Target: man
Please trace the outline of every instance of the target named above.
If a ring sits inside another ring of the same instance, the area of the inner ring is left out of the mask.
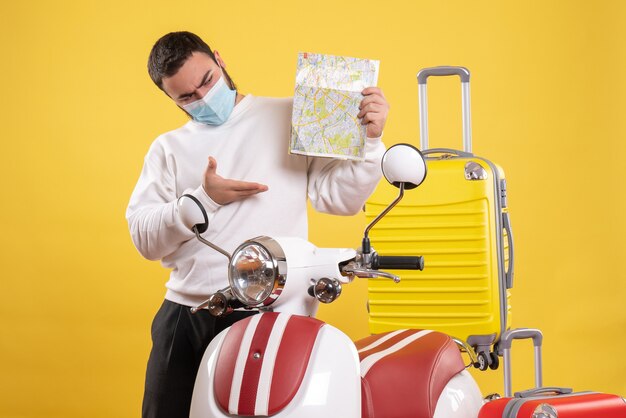
[[[209,228],[202,236],[230,253],[246,239],[261,235],[307,237],[306,196],[317,211],[350,216],[357,213],[380,179],[380,160],[385,149],[380,139],[389,107],[381,91],[375,87],[364,89],[359,117],[367,129],[366,160],[362,162],[312,158],[288,153],[292,105],[292,99],[263,98],[240,94],[226,71],[226,64],[217,51],[213,52],[198,36],[188,32],[166,34],[156,42],[150,54],[148,68],[152,81],[193,119],[181,127],[158,137],[148,150],[140,177],[131,197],[126,214],[133,242],[144,257],[162,262],[171,272],[165,299],[152,324],[153,346],[148,363],[143,408],[143,417],[187,417],[197,368],[209,341],[221,331],[251,312],[236,312],[224,318],[213,318],[204,310],[193,316],[188,308],[202,302],[210,294],[227,286],[227,260],[223,255],[211,250],[196,240],[193,233],[183,226],[176,212],[176,200],[184,193],[192,194],[202,203],[209,215]]]

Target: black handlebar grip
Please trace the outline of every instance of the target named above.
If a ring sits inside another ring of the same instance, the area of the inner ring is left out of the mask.
[[[387,269],[418,270],[422,271],[424,268],[424,258],[421,256],[383,256],[375,255],[372,260],[372,269]]]

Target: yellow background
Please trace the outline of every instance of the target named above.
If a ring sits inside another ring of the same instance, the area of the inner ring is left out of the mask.
[[[543,329],[545,384],[626,394],[626,363],[621,355],[626,345],[625,279],[626,200],[624,196],[626,61],[624,48],[626,8],[621,1],[384,1],[129,1],[4,2],[0,13],[1,79],[0,232],[2,270],[0,292],[0,417],[133,417],[139,415],[151,320],[162,299],[167,273],[158,263],[141,259],[130,240],[123,214],[149,144],[158,134],[179,126],[187,119],[148,79],[145,60],[155,39],[172,30],[193,30],[221,53],[242,92],[283,97],[292,94],[297,52],[306,51],[380,59],[380,84],[392,106],[384,141],[418,143],[416,72],[422,67],[445,64],[466,66],[471,69],[474,151],[502,165],[506,170],[516,247],[516,280],[513,295],[513,325]],[[432,146],[460,145],[459,91],[455,78],[430,82]],[[357,339],[367,334],[365,282],[346,287],[337,305],[323,308],[319,315]],[[311,213],[311,240],[319,246],[358,246],[364,218],[336,218]],[[531,387],[531,344],[521,343],[513,350],[516,388]],[[500,372],[479,376],[484,394],[501,390]]]

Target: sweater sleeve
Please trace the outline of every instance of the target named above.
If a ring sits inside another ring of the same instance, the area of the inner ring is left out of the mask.
[[[382,175],[380,164],[385,148],[380,138],[367,138],[365,149],[365,160],[361,161],[314,158],[310,161],[308,171],[308,195],[314,208],[318,211],[340,215],[352,215],[359,212],[367,199],[375,189]]]
[[[184,226],[178,214],[176,189],[174,173],[168,168],[165,157],[158,152],[151,149],[144,161],[142,172],[133,192],[126,213],[126,217],[133,242],[141,255],[150,260],[158,260],[174,252],[186,241],[195,237],[194,233]],[[204,206],[209,217],[218,209],[219,205],[208,196],[200,184],[195,190],[191,189],[184,192],[195,196]]]

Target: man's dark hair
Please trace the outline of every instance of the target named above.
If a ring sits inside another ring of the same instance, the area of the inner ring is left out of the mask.
[[[198,36],[190,32],[181,31],[168,33],[159,39],[154,45],[150,53],[148,61],[148,72],[153,82],[163,91],[163,78],[171,77],[176,74],[186,61],[195,52],[199,52],[207,54],[214,62],[217,62],[214,54],[210,47]],[[236,86],[224,68],[222,68],[225,77],[232,90],[236,90]]]

